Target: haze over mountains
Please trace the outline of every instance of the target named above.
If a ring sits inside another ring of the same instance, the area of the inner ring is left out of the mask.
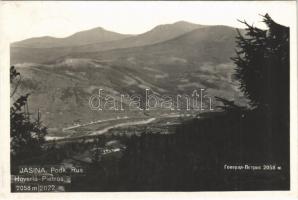
[[[122,48],[141,46],[154,44],[175,38],[176,37],[198,28],[205,27],[203,26],[182,21],[172,24],[160,25],[145,33],[132,36],[120,34],[106,30],[102,28],[97,28],[76,33],[66,38],[59,38],[45,37],[28,39],[23,41],[12,43],[11,48],[11,60],[12,64],[23,62],[48,62],[69,54],[75,52],[91,52],[108,50]]]
[[[62,39],[35,38],[11,44],[11,64],[15,65],[24,77],[22,89],[25,92],[30,92],[31,109],[36,111],[38,107],[45,114],[43,118],[51,127],[60,128],[68,126],[77,120],[86,122],[111,116],[116,113],[99,114],[90,110],[88,106],[88,98],[100,88],[104,89],[107,94],[115,95],[120,94],[142,94],[146,87],[161,95],[166,94],[173,95],[191,93],[194,89],[205,88],[210,96],[220,96],[240,103],[246,100],[238,89],[237,82],[233,79],[234,65],[229,58],[234,56],[235,46],[236,28],[224,26],[203,26],[182,21],[172,24],[160,25],[145,33],[138,35],[122,35],[99,28],[81,32]],[[121,114],[138,116],[132,112]]]
[[[72,35],[65,38],[57,38],[48,36],[28,39],[18,42],[13,43],[11,47],[18,47],[47,48],[58,47],[75,46],[88,44],[93,43],[104,42],[122,39],[130,36],[132,35],[126,35],[113,32],[105,30],[105,29],[98,27],[99,28],[94,28],[89,30],[78,32]]]
[[[17,47],[27,47],[44,48],[55,47],[76,46],[105,42],[116,40],[120,40],[129,37],[134,38],[134,40],[131,39],[127,41],[138,41],[134,45],[144,45],[148,44],[157,43],[164,40],[173,38],[182,34],[188,32],[197,28],[204,27],[203,25],[199,25],[183,21],[181,21],[171,24],[159,25],[152,29],[147,32],[137,35],[122,34],[106,30],[104,28],[100,27],[95,28],[75,33],[67,37],[63,38],[56,38],[48,36],[28,39],[18,42],[12,43],[12,46]],[[131,37],[135,35],[137,37]]]

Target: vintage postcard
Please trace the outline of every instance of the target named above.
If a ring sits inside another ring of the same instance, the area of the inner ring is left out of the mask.
[[[1,197],[14,199],[49,198],[72,194],[72,198],[135,199],[154,198],[187,199],[201,196],[218,198],[235,194],[239,197],[265,195],[287,198],[297,197],[297,58],[296,1],[93,1],[85,2],[75,1],[3,1],[0,8],[1,98]]]

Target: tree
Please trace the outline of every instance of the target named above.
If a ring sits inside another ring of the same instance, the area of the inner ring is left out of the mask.
[[[238,29],[236,56],[232,59],[236,65],[235,77],[240,83],[240,89],[250,101],[250,105],[255,108],[261,108],[272,113],[283,115],[283,117],[288,119],[289,103],[289,28],[276,23],[271,18],[267,13],[263,18],[263,22],[268,26],[268,30],[263,30],[250,25],[244,21],[240,21],[247,26],[244,36],[242,35]]]
[[[16,97],[16,92],[18,88],[21,83],[21,76],[19,72],[18,73],[13,65],[10,69],[10,81],[12,88],[13,86],[11,97],[12,101],[15,98],[17,99],[13,102],[10,109],[10,121],[11,131],[10,135],[11,145],[11,157],[12,167],[17,167],[14,165],[20,164],[24,164],[27,160],[34,159],[34,157],[41,155],[42,151],[42,145],[44,142],[44,137],[47,133],[47,128],[41,125],[39,112],[36,120],[30,119],[30,115],[28,109],[28,100],[29,94],[21,95]]]

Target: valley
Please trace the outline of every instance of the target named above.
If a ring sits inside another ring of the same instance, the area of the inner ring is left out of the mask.
[[[164,95],[173,96],[188,94],[192,94],[194,90],[200,91],[202,88],[210,99],[206,104],[212,101],[212,107],[216,110],[219,103],[215,101],[215,96],[223,97],[241,104],[246,104],[246,99],[237,87],[238,83],[233,79],[234,65],[229,58],[234,54],[236,30],[234,28],[225,26],[203,26],[182,21],[176,23],[158,26],[147,32],[139,35],[122,35],[99,28],[80,32],[64,39],[42,38],[35,38],[11,44],[11,62],[22,75],[21,94],[30,93],[29,100],[29,109],[32,117],[36,117],[39,110],[43,122],[48,128],[48,139],[70,138],[84,135],[105,133],[112,129],[141,123],[144,127],[149,119],[162,119],[161,115],[168,115],[172,113],[182,118],[187,115],[196,116],[200,113],[209,111],[186,111],[185,101],[181,110],[157,110],[150,112],[138,110],[108,110],[104,112],[90,109],[89,101],[91,96],[98,94],[99,89],[104,90],[106,96],[113,96],[115,103],[121,103],[125,107],[129,107],[131,103],[130,98],[122,101],[121,94],[125,94],[131,97],[138,95],[138,98],[145,99],[145,89],[149,89],[155,95],[160,98]],[[139,106],[145,109],[146,101],[140,100]],[[89,40],[79,41],[88,36]],[[48,45],[49,41],[53,45]]]

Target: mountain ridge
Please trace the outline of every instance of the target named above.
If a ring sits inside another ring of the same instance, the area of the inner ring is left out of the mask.
[[[86,30],[77,32],[66,37],[61,37],[61,38],[49,36],[46,36],[30,38],[20,41],[12,43],[11,42],[11,47],[20,47],[41,48],[46,48],[65,47],[69,47],[82,45],[89,44],[95,42],[104,42],[116,40],[121,39],[132,36],[133,35],[126,34],[122,34],[107,30],[101,27],[98,27]]]
[[[138,37],[145,37],[153,32],[158,32],[159,29],[170,29],[172,32],[175,28],[178,29],[184,29],[186,33],[187,31],[195,29],[196,27],[203,26],[201,25],[200,25],[184,21],[180,21],[170,24],[164,24],[158,25],[154,27],[148,31],[145,32],[140,34],[123,34],[112,31],[107,30],[101,27],[97,27],[90,29],[77,32],[70,35],[66,37],[64,37],[58,38],[60,37],[45,36],[30,38],[23,40],[11,43],[12,48],[13,47],[20,47],[45,48],[44,46],[39,46],[35,44],[35,40],[51,40],[50,42],[56,42],[52,40],[57,40],[63,41],[64,40],[68,40],[71,38],[77,37],[81,35],[87,35],[91,33],[98,32],[106,32],[112,34],[118,34],[119,38],[103,41],[94,41],[89,43],[83,44],[75,44],[71,46],[80,46],[87,45],[93,43],[98,43],[112,41],[114,40],[137,36]],[[54,47],[52,43],[52,46],[46,48],[65,47],[63,44],[58,46],[57,47],[56,43]],[[29,43],[33,43],[33,45],[31,44]]]
[[[230,58],[234,52],[235,45],[236,45],[234,40],[237,34],[237,32],[233,27],[221,25],[217,25],[219,26],[214,26],[198,28],[176,37],[162,42],[148,45],[122,48],[109,49],[104,51],[84,52],[75,52],[66,56],[69,58],[73,56],[75,58],[83,57],[86,58],[98,59],[97,55],[105,57],[105,55],[109,54],[113,57],[117,57],[117,54],[123,52],[126,54],[131,54],[135,56],[140,54],[145,51],[150,51],[143,54],[148,55],[163,53],[166,53],[167,50],[173,52],[177,50],[177,55],[181,55],[189,53],[194,57],[200,57],[200,54],[194,55],[190,52],[200,46],[203,52],[210,49],[216,43],[223,43],[223,46],[227,46],[231,48],[218,49],[217,54],[212,57],[217,57]],[[211,55],[215,52],[213,51],[209,54]],[[228,44],[224,44],[227,40]],[[214,51],[217,49],[213,47]],[[170,48],[169,45],[173,45]],[[184,53],[188,49],[190,50]],[[229,53],[224,53],[227,51]],[[207,42],[207,49],[206,47]]]
[[[92,112],[88,107],[88,98],[102,87],[107,95],[124,94],[142,94],[147,87],[156,93],[163,95],[191,94],[196,89],[204,88],[211,97],[217,96],[232,100],[240,104],[246,100],[238,88],[238,84],[233,77],[235,66],[230,57],[234,56],[234,50],[236,46],[235,39],[237,32],[234,28],[227,26],[214,26],[194,27],[190,24],[190,29],[186,28],[175,37],[171,39],[171,35],[164,34],[161,41],[153,40],[149,42],[153,37],[139,43],[150,43],[142,46],[126,46],[126,42],[121,44],[124,48],[117,46],[107,46],[121,41],[101,43],[107,45],[106,49],[102,48],[97,51],[89,52],[79,51],[74,48],[11,48],[11,58],[12,64],[17,63],[16,67],[22,75],[22,89],[24,93],[30,93],[31,111],[39,109],[43,114],[43,119],[55,133],[61,134],[64,127],[68,127],[76,121],[80,119],[83,123],[113,117],[120,114],[109,112],[99,116],[97,112]],[[159,30],[167,33],[172,30],[165,24],[150,31],[157,32],[156,36],[160,35]],[[128,112],[123,115],[144,117],[144,113]],[[183,22],[178,22],[179,26],[189,26]],[[163,114],[157,110],[158,113],[152,113],[152,116]],[[120,40],[128,40],[129,38]]]
[[[141,39],[142,46],[138,44],[140,36],[134,36],[126,38],[120,40],[98,43],[89,45],[74,47],[69,48],[69,47],[44,48],[15,47],[11,47],[11,62],[12,64],[29,62],[34,63],[46,63],[54,61],[56,59],[66,56],[75,54],[79,55],[80,54],[85,54],[97,52],[101,52],[119,49],[132,48],[137,47],[148,46],[161,43],[166,42],[170,40],[174,40],[192,31],[196,31],[200,32],[199,30],[205,31],[208,30],[212,33],[212,29],[217,29],[221,27],[227,29],[235,30],[235,28],[227,26],[204,26],[206,27],[201,27],[181,33],[177,34],[177,36],[173,38],[174,37],[164,37],[162,40],[154,42],[154,40],[147,42],[146,38],[144,43]],[[209,33],[206,33],[206,40],[210,40],[208,38]],[[131,40],[135,40],[135,43],[130,42]],[[234,33],[233,38],[234,40]],[[192,42],[189,43],[192,44]]]

